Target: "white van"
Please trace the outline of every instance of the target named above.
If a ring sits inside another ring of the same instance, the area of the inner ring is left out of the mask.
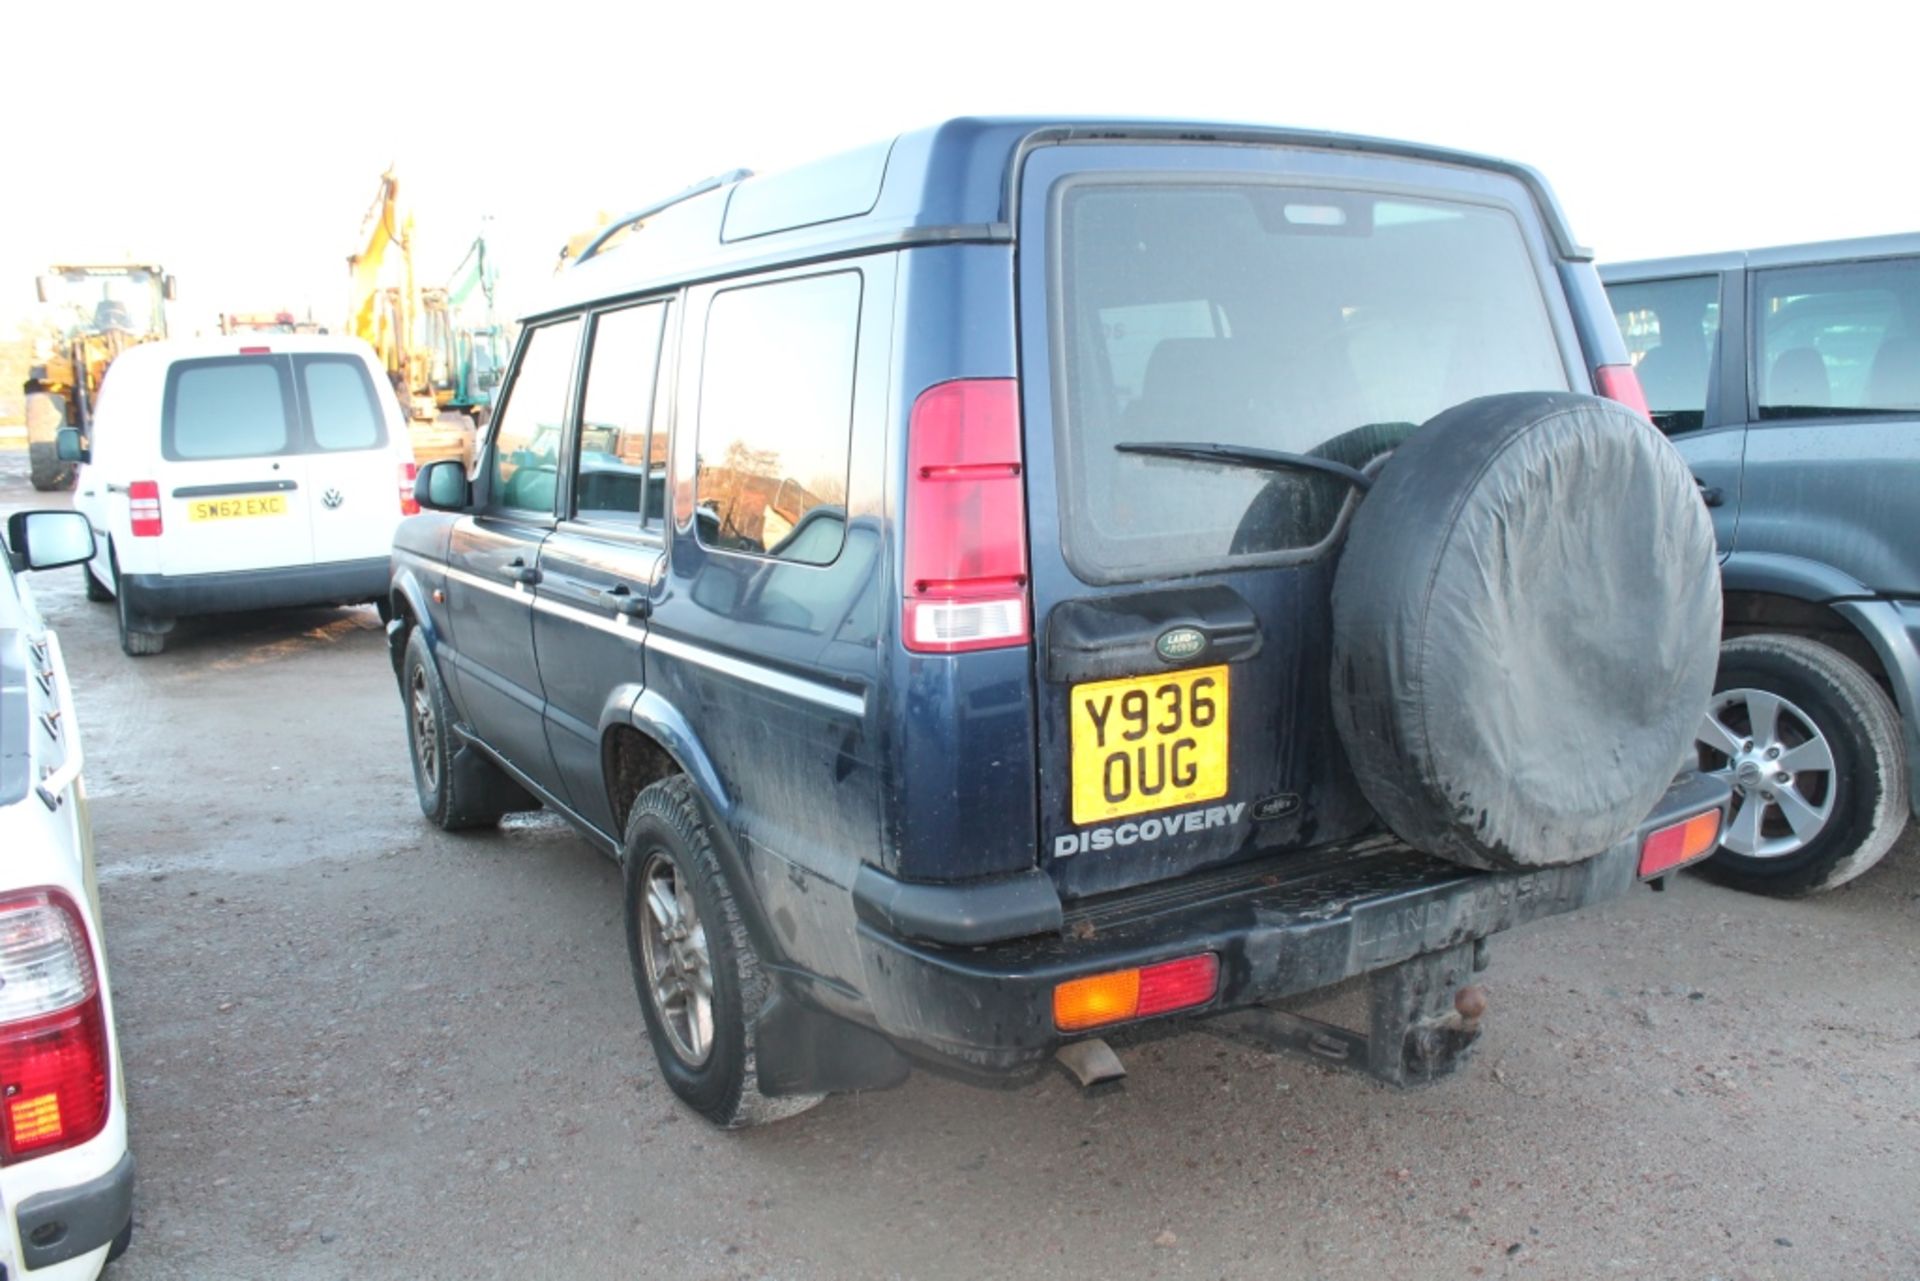
[[[413,497],[414,461],[403,412],[371,348],[355,338],[274,334],[145,344],[119,355],[105,378],[87,441],[71,429],[61,432],[60,456],[79,462],[74,504],[90,518],[100,550],[86,568],[89,599],[118,601],[121,646],[130,655],[158,654],[176,617],[288,606],[382,602],[388,585],[388,556],[395,525],[417,509]]]

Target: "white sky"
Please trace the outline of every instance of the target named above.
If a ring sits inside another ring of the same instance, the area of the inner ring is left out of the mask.
[[[736,165],[768,171],[958,114],[1141,114],[1273,123],[1402,137],[1492,153],[1538,165],[1555,185],[1578,235],[1608,260],[1920,229],[1920,168],[1914,150],[1920,5],[1908,0],[1807,4],[1573,3],[1103,4],[601,4],[249,3],[31,4],[0,4],[9,179],[0,189],[0,332],[33,310],[33,276],[50,261],[133,257],[164,263],[180,280],[176,335],[229,311],[295,309],[338,328],[345,308],[346,261],[382,170],[394,163],[417,221],[416,261],[423,284],[444,280],[487,213],[508,303],[548,277],[559,245],[602,211],[620,212]]]

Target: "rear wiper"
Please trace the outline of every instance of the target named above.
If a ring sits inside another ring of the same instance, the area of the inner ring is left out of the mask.
[[[1364,494],[1372,487],[1373,478],[1360,470],[1339,462],[1312,455],[1212,443],[1174,442],[1128,442],[1114,445],[1117,452],[1271,471],[1310,470],[1342,480]]]

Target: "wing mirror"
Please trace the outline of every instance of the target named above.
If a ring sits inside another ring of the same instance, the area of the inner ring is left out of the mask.
[[[80,430],[72,427],[63,427],[57,431],[55,440],[56,454],[59,461],[66,462],[85,463],[90,462],[90,450],[85,446]]]
[[[463,465],[457,459],[442,459],[428,463],[417,471],[414,486],[414,499],[422,509],[444,511],[464,511],[471,504],[471,488]]]
[[[46,570],[85,562],[92,559],[96,550],[93,532],[89,520],[84,514],[69,510],[18,511],[8,518],[7,536],[12,562],[17,569]]]

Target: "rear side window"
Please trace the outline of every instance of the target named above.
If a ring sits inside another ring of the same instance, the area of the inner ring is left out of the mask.
[[[505,394],[505,402],[494,424],[489,454],[491,473],[489,501],[496,508],[550,517],[554,510],[562,435],[566,417],[581,321],[574,319],[533,329]]]
[[[816,565],[834,562],[844,544],[856,349],[862,287],[859,272],[841,272],[728,290],[715,295],[708,314],[697,437],[696,522],[699,538],[708,545]]]
[[[320,452],[379,449],[386,445],[386,433],[375,388],[362,360],[346,355],[295,355],[295,369],[311,427],[313,447]]]
[[[292,438],[291,391],[286,363],[278,359],[238,356],[176,362],[168,371],[162,418],[162,456],[174,461],[212,460],[277,455],[288,451]]]
[[[1061,493],[1068,558],[1083,579],[1111,581],[1193,572],[1297,554],[1328,539],[1349,499],[1345,483],[1310,473],[1274,473],[1129,454],[1115,447],[1127,443],[1208,443],[1314,455],[1363,467],[1440,410],[1478,396],[1515,390],[1567,390],[1569,383],[1538,273],[1516,218],[1503,208],[1361,192],[1251,182],[1090,177],[1064,182],[1053,193],[1049,247]]]
[[[1920,259],[1889,260],[1767,270],[1756,273],[1756,378],[1761,419],[1920,412]]]
[[[664,493],[666,432],[652,430],[655,381],[666,304],[651,304],[602,314],[595,320],[587,369],[574,484],[574,513],[579,519],[634,527],[641,523],[648,498],[653,519],[658,519]]]
[[[1663,280],[1622,283],[1607,287],[1614,314],[1657,425],[1669,435],[1698,429],[1703,425],[1713,356],[1719,332],[1719,278],[1713,274]]]

